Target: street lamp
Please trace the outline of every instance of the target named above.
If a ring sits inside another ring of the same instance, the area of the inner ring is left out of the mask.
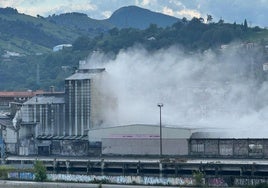
[[[162,124],[161,113],[161,109],[163,106],[163,104],[162,103],[158,103],[157,106],[159,107],[160,111],[160,158],[162,158]]]

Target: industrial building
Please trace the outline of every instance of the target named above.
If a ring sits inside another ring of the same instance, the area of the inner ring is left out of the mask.
[[[192,135],[189,141],[189,155],[197,157],[206,158],[210,157],[211,158],[215,157],[218,158],[268,158],[268,138],[266,137],[261,138],[245,137],[241,137],[243,136],[237,137],[233,136],[233,132],[229,135],[225,133],[217,132],[196,132],[192,134]]]
[[[65,109],[66,113],[66,130],[65,135],[74,136],[86,136],[88,129],[101,124],[102,119],[99,115],[98,110],[100,109],[99,105],[101,105],[101,98],[96,88],[96,84],[97,86],[104,73],[105,69],[79,69],[76,73],[69,77],[65,81],[65,101],[66,105]]]
[[[101,143],[101,154],[104,155],[159,155],[160,151],[159,125],[151,125],[136,124],[132,125],[118,126],[110,127],[90,129],[88,132],[89,143],[93,143],[97,142]],[[188,147],[187,140],[190,138],[192,131],[191,129],[180,127],[169,127],[163,126],[162,131],[163,133],[162,137],[163,151],[163,155],[188,155]]]
[[[113,122],[113,126],[108,126],[106,115],[112,116],[116,108],[116,97],[104,95],[108,89],[104,83],[109,79],[104,68],[88,69],[79,68],[73,75],[65,79],[65,92],[55,92],[52,86],[51,92],[43,92],[32,96],[23,103],[19,103],[16,107],[16,112],[14,116],[10,116],[0,117],[0,121],[2,141],[3,145],[0,143],[1,151],[5,150],[10,155],[41,155],[64,156],[87,156],[116,155],[155,156],[161,154],[168,156],[214,157],[222,157],[239,158],[243,157],[252,158],[268,158],[268,138],[248,138],[224,137],[223,134],[216,134],[217,130],[208,134],[205,129],[191,129],[186,126],[161,126],[162,133],[160,138],[160,126],[139,124],[125,125],[120,126]]]
[[[33,91],[29,90],[29,91],[22,92],[24,91],[16,92],[0,92],[0,112],[10,112],[10,107],[11,103],[17,103],[21,104],[25,102],[34,96],[38,94],[41,94],[45,92],[41,90],[39,91]]]
[[[79,69],[72,75],[65,79],[65,92],[55,92],[53,87],[50,92],[44,93],[34,96],[22,104],[15,114],[12,123],[12,129],[8,129],[9,135],[9,140],[6,140],[7,150],[8,154],[31,155],[88,155],[88,150],[87,132],[90,128],[99,126],[103,123],[101,109],[105,103],[105,99],[99,91],[97,87],[105,75],[105,69]]]

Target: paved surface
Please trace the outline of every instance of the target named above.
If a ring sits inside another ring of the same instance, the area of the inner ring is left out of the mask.
[[[69,183],[49,182],[40,182],[20,181],[10,181],[0,180],[0,187],[7,188],[101,188],[139,188],[162,188],[166,186],[154,186],[128,185],[108,184],[102,184],[101,186],[98,184],[78,183]]]

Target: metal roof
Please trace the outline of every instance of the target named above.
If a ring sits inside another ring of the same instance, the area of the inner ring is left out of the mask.
[[[45,92],[41,90],[39,91],[34,91],[36,92],[30,91],[14,92],[0,92],[0,97],[31,97],[37,94],[42,94]]]
[[[103,73],[101,72],[105,71],[105,69],[79,69],[78,71],[69,77],[64,80],[82,80],[91,79],[93,78],[100,73]]]
[[[46,96],[36,96],[32,98],[24,103],[25,105],[38,104],[63,104],[64,102],[64,97],[47,96]]]
[[[88,73],[76,73],[65,79],[66,80],[82,80],[91,79],[96,76],[96,74]]]
[[[8,127],[12,127],[13,129],[13,124],[11,119],[6,116],[2,115],[0,117],[0,125],[3,126]]]

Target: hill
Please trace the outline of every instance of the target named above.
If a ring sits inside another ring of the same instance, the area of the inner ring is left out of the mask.
[[[51,23],[41,17],[34,17],[24,14],[18,13],[16,9],[10,8],[0,8],[0,52],[4,52],[6,50],[23,54],[27,55],[28,54],[42,53],[51,51],[52,47],[58,44],[65,43],[71,43],[79,36],[76,32],[71,30],[72,29],[62,27],[58,25]]]
[[[155,24],[159,27],[163,27],[164,28],[168,26],[170,26],[180,20],[180,19],[160,13],[153,12],[147,9],[142,8],[135,6],[126,6],[128,7],[123,7],[115,11],[107,21],[112,24],[118,28],[127,28],[132,27],[130,28],[144,29],[148,28],[151,24]]]
[[[173,46],[178,46],[188,52],[186,53],[204,52],[210,49],[221,52],[220,48],[234,42],[245,44],[257,43],[261,45],[261,48],[255,48],[259,53],[257,57],[254,57],[256,67],[249,69],[254,71],[260,81],[267,80],[262,70],[262,64],[268,60],[268,30],[257,27],[252,28],[247,26],[246,24],[226,23],[222,20],[218,22],[204,23],[204,19],[193,18],[192,20],[179,20],[165,28],[157,21],[158,25],[150,21],[149,11],[135,7],[124,7],[116,11],[108,20],[95,20],[88,17],[87,15],[78,13],[69,13],[56,16],[54,15],[44,18],[40,16],[34,17],[18,13],[16,9],[8,8],[0,9],[0,52],[2,52],[0,60],[0,90],[28,90],[47,89],[52,85],[59,89],[63,89],[64,83],[64,78],[68,77],[75,69],[79,61],[85,58],[96,51],[106,53],[112,58],[116,56],[122,49],[127,49],[133,46],[141,46],[147,50],[153,52]],[[67,48],[57,52],[52,52],[52,47],[62,43],[71,43],[73,48]],[[128,29],[120,23],[124,16],[131,15]],[[142,11],[141,16],[135,16],[135,11]],[[148,27],[144,29],[136,28],[143,26],[144,28],[147,23]],[[159,16],[155,20],[162,21]],[[135,10],[133,15],[130,10]],[[135,25],[140,20],[141,24]],[[110,22],[114,19],[114,23]],[[114,27],[116,24],[118,28]]]
[[[112,24],[105,20],[98,20],[90,18],[86,15],[87,14],[72,12],[74,13],[68,13],[57,15],[53,15],[46,18],[48,21],[60,26],[63,26],[67,28],[71,29],[75,31],[81,35],[86,35],[92,37],[93,37],[103,32],[105,32],[115,26],[112,25]]]
[[[170,26],[180,20],[180,19],[174,17],[159,13],[153,12],[147,9],[142,8],[135,6],[128,6],[120,8],[113,13],[110,18],[103,20],[98,20],[90,18],[85,14],[79,13],[68,13],[57,15],[53,15],[46,18],[49,21],[62,26],[76,30],[81,34],[86,34],[91,37],[96,35],[102,32],[106,32],[110,29],[116,27],[120,29],[125,28],[129,28],[144,29],[148,28],[151,24],[155,24],[159,27],[165,27]]]
[[[72,43],[80,36],[94,37],[102,33],[106,33],[111,29],[115,27],[120,28],[130,27],[132,28],[143,29],[149,27],[150,24],[155,24],[160,27],[170,26],[178,20],[177,18],[154,12],[134,6],[124,7],[119,9],[108,19],[102,20],[98,20],[90,18],[85,14],[79,13],[69,13],[49,16],[45,18],[41,16],[34,17],[19,13],[16,9],[10,8],[0,8],[0,55],[3,55],[7,51],[14,52],[25,55],[34,54],[40,54],[50,52],[54,45],[66,43]]]

